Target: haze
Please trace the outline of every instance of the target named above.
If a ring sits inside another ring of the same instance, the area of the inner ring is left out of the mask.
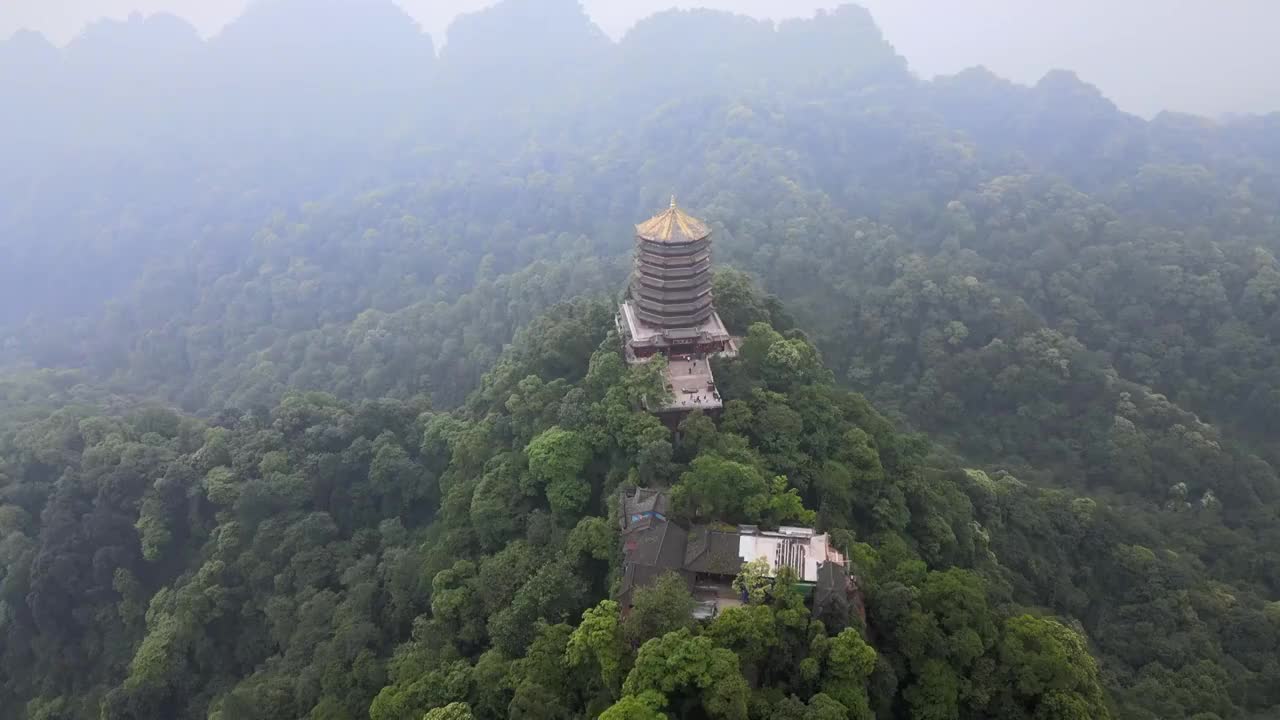
[[[1280,47],[1269,37],[1280,18],[1280,6],[1267,0],[1237,0],[1225,3],[1202,0],[1178,2],[1083,0],[1067,4],[1029,3],[1018,0],[973,0],[963,3],[941,3],[934,0],[865,0],[889,39],[921,75],[949,74],[976,65],[984,65],[997,73],[1023,83],[1033,83],[1052,68],[1069,68],[1100,88],[1124,110],[1148,116],[1167,109],[1210,115],[1280,110],[1280,76],[1266,70],[1280,66]],[[205,35],[214,34],[242,10],[247,0],[10,0],[0,7],[0,38],[22,28],[39,30],[59,45],[68,41],[87,23],[102,16],[124,18],[131,12],[172,12],[190,21]],[[599,25],[616,38],[639,18],[672,5],[672,0],[585,0],[584,5]],[[839,3],[819,0],[704,0],[674,3],[684,7],[706,6],[770,18],[804,15]],[[401,4],[434,37],[441,39],[454,16],[492,4],[490,0],[401,0]]]

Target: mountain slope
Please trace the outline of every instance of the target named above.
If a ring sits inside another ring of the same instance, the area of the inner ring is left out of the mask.
[[[746,720],[749,708],[783,717],[798,705],[847,716],[895,713],[989,713],[1016,719],[1064,703],[1108,716],[1095,665],[1078,633],[1054,619],[1000,602],[1007,592],[965,493],[970,475],[927,469],[921,440],[898,434],[861,397],[834,388],[809,344],[754,322],[737,360],[719,368],[728,403],[721,422],[693,415],[678,446],[658,420],[637,408],[657,376],[624,365],[608,305],[581,301],[558,306],[526,330],[463,410],[450,414],[391,400],[349,405],[319,393],[290,396],[268,413],[225,417],[211,425],[154,407],[119,418],[63,411],[7,437],[4,449],[7,638],[3,660],[5,700],[38,717],[100,717],[332,717],[411,718],[459,701],[479,718],[557,710],[568,716],[616,716],[633,706]],[[695,627],[683,583],[640,591],[627,618],[607,596],[618,577],[618,538],[609,503],[617,488],[634,484],[674,488],[679,514],[769,524],[822,517],[824,528],[853,552],[868,623],[847,607],[815,618],[785,576],[750,604]],[[731,317],[755,319],[763,299],[746,294],[747,306],[724,305]],[[727,483],[737,511],[705,492]],[[1036,689],[1027,677],[1056,678],[1053,689]],[[962,695],[936,694],[937,687],[966,687]],[[785,348],[796,356],[791,366],[776,365]]]

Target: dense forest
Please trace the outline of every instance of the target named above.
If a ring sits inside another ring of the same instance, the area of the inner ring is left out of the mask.
[[[1280,713],[1280,117],[1128,116],[1066,70],[1021,87],[979,68],[925,82],[856,5],[779,25],[711,11],[662,12],[612,43],[571,0],[508,0],[457,21],[440,49],[388,0],[260,0],[208,42],[172,16],[99,23],[61,50],[28,33],[0,45],[0,127],[0,716],[34,720],[157,718],[760,718],[1263,719]],[[627,486],[676,487],[692,507],[737,523],[809,517],[849,549],[867,612],[814,619],[781,580],[740,611],[692,624],[683,588],[659,583],[619,619],[617,491]],[[715,228],[716,306],[744,343],[740,358],[716,366],[727,405],[720,418],[689,417],[679,439],[639,407],[655,378],[623,364],[611,314],[627,278],[632,226],[665,205],[671,193]]]

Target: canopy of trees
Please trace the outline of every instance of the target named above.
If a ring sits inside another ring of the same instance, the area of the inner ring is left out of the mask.
[[[982,537],[969,474],[930,471],[921,439],[900,435],[857,394],[837,388],[816,364],[809,380],[775,377],[769,358],[812,345],[756,322],[748,340],[762,351],[721,366],[727,395],[752,398],[718,424],[693,414],[677,456],[667,429],[643,409],[632,386],[646,370],[626,368],[607,305],[582,302],[554,307],[496,367],[463,407],[451,413],[396,399],[346,403],[323,393],[290,394],[265,415],[251,412],[204,421],[158,407],[142,407],[116,417],[68,408],[23,424],[4,438],[5,686],[9,701],[34,718],[267,718],[662,717],[871,717],[908,711],[922,716],[1103,717],[1108,713],[1099,671],[1081,632],[1015,598],[1007,574]],[[679,498],[702,492],[710,482],[718,494],[748,499],[737,507],[702,506],[702,515],[774,524],[820,508],[825,528],[854,552],[859,584],[869,600],[867,622],[847,609],[816,618],[787,572],[771,581],[744,568],[752,602],[696,623],[688,590],[675,576],[639,591],[626,618],[608,596],[620,577],[615,492],[628,484],[671,485]],[[857,473],[816,481],[828,468],[876,466],[874,486]],[[795,416],[790,434],[745,417]],[[596,347],[564,367],[563,345]],[[825,442],[823,436],[858,438],[856,443]]]

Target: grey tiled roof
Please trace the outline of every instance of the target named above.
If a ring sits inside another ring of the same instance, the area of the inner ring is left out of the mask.
[[[821,608],[829,603],[847,603],[847,593],[849,582],[848,570],[843,566],[830,561],[819,564],[818,569],[818,577],[814,593],[814,609]]]
[[[628,493],[623,495],[622,506],[623,513],[627,516],[645,512],[656,512],[666,516],[669,511],[669,502],[666,493],[656,489],[646,488],[635,488]]]
[[[738,575],[744,562],[739,553],[739,533],[714,530],[706,526],[695,526],[690,532],[684,559],[684,567],[695,572],[725,575]]]
[[[673,570],[681,569],[684,564],[684,555],[687,542],[687,532],[677,524],[666,521],[659,521],[648,527],[624,535],[623,546],[626,563],[653,566]]]

